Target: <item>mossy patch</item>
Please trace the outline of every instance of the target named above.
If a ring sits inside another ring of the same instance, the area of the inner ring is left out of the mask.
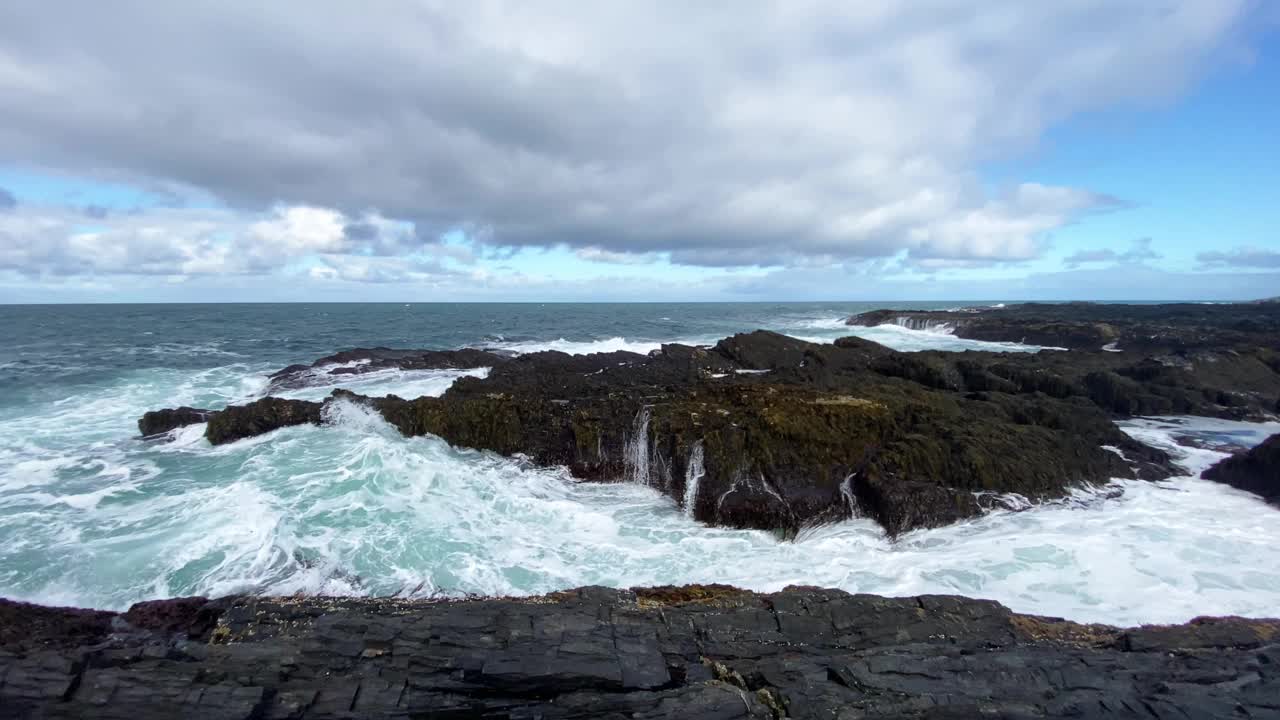
[[[1025,642],[1051,642],[1083,647],[1112,647],[1117,643],[1122,631],[1115,627],[1098,624],[1081,624],[1059,619],[1020,615],[1014,615],[1009,619],[1016,637]]]
[[[704,604],[735,604],[755,596],[751,593],[732,586],[720,584],[699,584],[682,586],[663,586],[633,589],[637,599],[637,606],[647,609],[695,603]]]

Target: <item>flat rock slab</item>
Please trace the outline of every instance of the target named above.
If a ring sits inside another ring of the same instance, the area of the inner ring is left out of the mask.
[[[209,602],[191,598],[145,603],[124,614],[50,608],[0,601],[0,716],[18,718],[545,718],[965,718],[1118,717],[1165,718],[1280,718],[1280,620],[1205,619],[1179,626],[1121,629],[1016,614],[994,602],[939,596],[893,599],[806,587],[760,595],[720,585],[628,590],[585,588],[538,598],[434,602],[389,599],[231,598]]]

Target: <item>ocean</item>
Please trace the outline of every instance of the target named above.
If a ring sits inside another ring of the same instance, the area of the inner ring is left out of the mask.
[[[345,405],[333,426],[297,427],[214,449],[202,438],[203,426],[184,427],[170,444],[139,440],[135,421],[146,410],[182,405],[215,408],[260,397],[270,371],[356,346],[435,348],[494,347],[520,352],[650,351],[665,342],[711,343],[731,333],[766,328],[820,343],[853,333],[905,351],[932,349],[1038,352],[1034,346],[976,342],[893,326],[852,329],[843,318],[884,303],[654,304],[309,304],[0,306],[0,596],[49,604],[121,609],[136,601],[161,597],[239,593],[439,596],[536,594],[583,585],[625,586],[720,582],[766,591],[804,583],[886,595],[957,594],[995,599],[1019,611],[1118,624],[1184,621],[1198,615],[1273,615],[1280,604],[1280,514],[1254,496],[1193,477],[1225,453],[1174,445],[1174,434],[1193,436],[1208,446],[1257,444],[1280,427],[1191,418],[1153,418],[1125,422],[1125,431],[1175,453],[1187,474],[1156,483],[1129,481],[1022,511],[1004,510],[948,528],[914,532],[890,543],[870,520],[854,520],[804,531],[796,541],[783,541],[767,532],[707,528],[687,518],[672,501],[641,485],[575,483],[561,470],[450,446],[435,438],[403,438],[376,415]],[[488,372],[478,367],[461,371],[381,372],[358,377],[343,385],[365,394],[440,395],[458,376]],[[326,385],[286,394],[318,400],[334,388]],[[893,308],[947,308],[960,303],[892,303]]]

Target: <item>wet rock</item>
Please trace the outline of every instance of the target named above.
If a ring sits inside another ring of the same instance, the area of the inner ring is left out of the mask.
[[[993,602],[938,595],[895,599],[800,587],[763,595],[723,586],[621,590],[582,588],[538,598],[447,602],[338,598],[230,598],[205,604],[214,621],[200,633],[164,624],[142,627],[115,621],[115,613],[46,608],[0,601],[0,616],[29,632],[0,635],[0,708],[12,718],[342,718],[365,717],[440,718],[903,718],[1036,717],[1161,718],[1276,717],[1280,712],[1280,620],[1201,619],[1179,626],[1124,629],[1015,614]],[[97,618],[88,634],[78,631],[85,617]]]
[[[211,631],[220,611],[204,597],[185,597],[136,603],[120,617],[129,627],[169,635],[185,633],[193,637],[201,636]]]
[[[320,424],[322,415],[322,403],[269,397],[245,405],[229,407],[209,417],[205,435],[211,444],[219,445],[263,434],[285,427],[307,424]]]
[[[851,480],[851,489],[858,508],[865,514],[876,519],[889,536],[893,537],[913,529],[939,527],[980,515],[982,511],[975,493],[924,482],[905,481],[894,478],[881,478],[870,472],[856,474]]]
[[[1280,505],[1280,434],[1273,435],[1260,445],[1246,452],[1239,453],[1223,460],[1211,467],[1202,474],[1203,478],[1227,484],[1233,487],[1255,493],[1273,504]]]
[[[138,422],[139,433],[144,437],[151,437],[167,433],[180,427],[207,422],[214,413],[211,411],[183,406],[178,408],[157,410],[146,412]]]

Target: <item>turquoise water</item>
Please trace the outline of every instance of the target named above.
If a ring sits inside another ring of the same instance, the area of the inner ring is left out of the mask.
[[[402,438],[378,418],[355,407],[340,407],[331,426],[294,428],[216,449],[206,444],[200,425],[182,430],[171,444],[137,440],[135,419],[146,410],[183,404],[214,408],[260,396],[267,372],[353,346],[435,347],[494,346],[522,352],[551,348],[574,352],[620,349],[646,351],[665,341],[703,342],[762,327],[821,342],[855,332],[902,350],[966,347],[1034,352],[1030,347],[972,342],[894,327],[848,328],[842,318],[875,305],[855,303],[798,304],[488,305],[0,306],[0,449],[0,595],[43,602],[117,608],[151,597],[239,592],[365,594],[531,594],[587,584],[629,585],[722,581],[769,591],[800,582],[885,594],[952,592],[998,599],[1020,610],[1109,622],[1174,621],[1208,613],[1273,614],[1280,605],[1280,514],[1249,495],[1186,477],[1159,484],[1125,482],[1119,499],[1087,494],[1026,512],[1007,512],[888,543],[872,523],[856,520],[807,532],[797,543],[781,543],[767,533],[706,528],[688,520],[672,502],[641,486],[574,484],[558,470],[528,467],[517,460],[452,448],[435,438]],[[362,393],[438,396],[462,373],[483,375],[484,367],[464,371],[386,372],[349,380]],[[1256,443],[1279,427],[1152,421],[1127,428],[1152,443],[1167,443],[1175,430]],[[1222,456],[1209,450],[1181,451],[1189,473]],[[297,397],[320,397],[332,387],[296,391]]]

